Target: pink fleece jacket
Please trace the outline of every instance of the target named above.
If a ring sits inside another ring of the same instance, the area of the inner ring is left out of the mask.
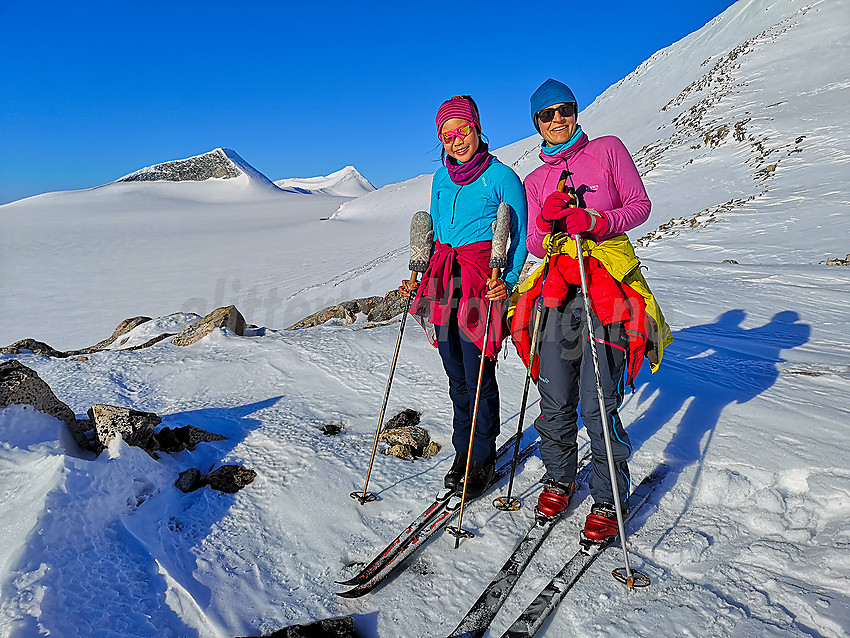
[[[542,243],[546,235],[536,224],[546,197],[557,189],[557,184],[562,170],[568,167],[572,172],[580,207],[603,211],[609,222],[606,234],[600,237],[588,232],[589,237],[598,242],[624,233],[640,225],[648,218],[651,205],[636,166],[621,140],[613,136],[605,136],[591,140],[583,133],[573,146],[558,155],[550,157],[541,152],[540,156],[544,164],[530,173],[524,181],[528,207],[527,247],[529,252],[540,258],[546,255]]]

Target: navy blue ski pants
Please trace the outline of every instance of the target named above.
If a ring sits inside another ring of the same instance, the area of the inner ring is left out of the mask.
[[[459,330],[455,312],[449,326],[435,326],[439,353],[449,380],[449,394],[453,404],[453,432],[452,443],[456,452],[465,458],[468,449],[477,383],[482,354],[480,349]],[[496,442],[500,429],[499,393],[495,374],[496,362],[486,358],[484,368],[471,460],[481,462],[495,458]]]
[[[541,398],[541,414],[535,421],[535,427],[541,438],[540,451],[546,470],[545,478],[567,484],[575,480],[577,469],[577,425],[579,406],[582,421],[587,429],[591,444],[593,471],[591,494],[596,502],[614,503],[599,406],[596,379],[587,333],[583,297],[575,287],[569,299],[559,308],[544,308],[538,344],[538,355],[540,359],[540,375],[538,387]],[[619,494],[625,504],[631,487],[627,460],[631,452],[631,445],[617,411],[623,399],[624,377],[627,360],[628,336],[618,323],[604,328],[594,317],[595,334],[605,405],[609,418],[611,445],[617,473]]]

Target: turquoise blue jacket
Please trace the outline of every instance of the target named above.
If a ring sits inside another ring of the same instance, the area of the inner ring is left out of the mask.
[[[525,191],[519,178],[514,171],[494,158],[491,164],[480,177],[470,184],[459,186],[452,181],[444,165],[433,175],[430,210],[435,238],[442,243],[457,247],[479,242],[492,240],[492,226],[499,204],[505,202],[511,206],[510,241],[508,252],[508,264],[502,275],[509,292],[516,284],[527,256],[526,238],[527,232],[527,212]]]

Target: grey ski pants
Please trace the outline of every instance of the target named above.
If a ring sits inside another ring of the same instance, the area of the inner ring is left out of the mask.
[[[596,502],[613,503],[613,494],[608,466],[594,370],[581,292],[575,289],[577,293],[558,308],[544,308],[538,344],[538,355],[540,359],[540,374],[538,389],[541,396],[541,413],[534,424],[541,438],[540,451],[546,470],[545,478],[567,484],[575,480],[577,469],[577,439],[579,406],[582,421],[587,429],[591,444],[593,469],[590,492]],[[618,413],[618,408],[623,401],[624,377],[627,360],[628,336],[619,323],[604,327],[594,318],[595,333],[605,405],[609,417],[610,435],[620,497],[626,504],[631,485],[627,460],[631,452],[631,445]]]

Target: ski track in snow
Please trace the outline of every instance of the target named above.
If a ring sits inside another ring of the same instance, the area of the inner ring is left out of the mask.
[[[369,485],[381,500],[361,507],[347,495],[362,488],[399,325],[328,324],[305,331],[274,330],[343,299],[385,293],[406,276],[407,219],[427,203],[427,178],[420,177],[347,201],[328,196],[268,195],[245,184],[131,185],[41,197],[0,208],[11,232],[0,240],[8,255],[24,246],[44,256],[41,268],[21,258],[4,281],[28,322],[46,327],[62,349],[109,331],[122,314],[163,314],[86,361],[6,354],[35,369],[80,417],[95,402],[157,412],[169,427],[191,424],[229,437],[157,460],[118,441],[97,458],[79,452],[59,421],[18,405],[0,411],[0,635],[231,637],[269,633],[288,625],[352,613],[362,636],[439,637],[451,631],[528,528],[544,467],[535,455],[520,468],[514,490],[526,505],[514,514],[498,513],[485,498],[465,511],[463,525],[477,534],[458,547],[439,535],[375,592],[359,600],[337,599],[335,580],[350,577],[429,503],[451,461],[451,411],[439,357],[410,319],[386,414],[417,408],[441,453],[413,463],[377,454]],[[850,431],[850,334],[847,329],[850,270],[819,263],[850,252],[849,138],[844,119],[850,87],[845,71],[823,61],[846,59],[850,10],[845,2],[741,1],[693,35],[657,53],[581,113],[588,134],[618,133],[632,150],[654,204],[638,254],[675,335],[657,375],[643,369],[620,411],[633,445],[632,476],[636,482],[663,462],[671,468],[662,486],[629,527],[632,564],[652,577],[653,587],[628,593],[607,574],[622,561],[618,547],[603,554],[542,628],[545,636],[850,636]],[[572,553],[590,503],[587,486],[581,486],[570,515],[553,530],[495,619],[490,636],[500,635]],[[209,312],[209,296],[216,304],[252,302],[264,336],[239,337],[222,330],[185,349],[164,342],[133,352],[119,351],[192,321],[188,309]],[[231,461],[257,470],[257,481],[233,496],[205,489],[184,495],[172,486],[179,472],[194,466],[204,472]],[[504,440],[515,431],[525,369],[512,352],[499,365]],[[105,251],[67,265],[61,246],[41,232],[41,223],[67,240],[93,226],[114,240]],[[523,176],[538,164],[535,137],[498,152]],[[344,426],[337,437],[321,434],[327,422]],[[538,414],[533,388],[525,426]],[[200,263],[214,263],[207,273],[190,275]],[[65,225],[67,212],[76,211],[75,230]],[[27,284],[43,295],[23,295]],[[95,299],[107,314],[87,307]],[[31,206],[34,222],[18,208]]]

